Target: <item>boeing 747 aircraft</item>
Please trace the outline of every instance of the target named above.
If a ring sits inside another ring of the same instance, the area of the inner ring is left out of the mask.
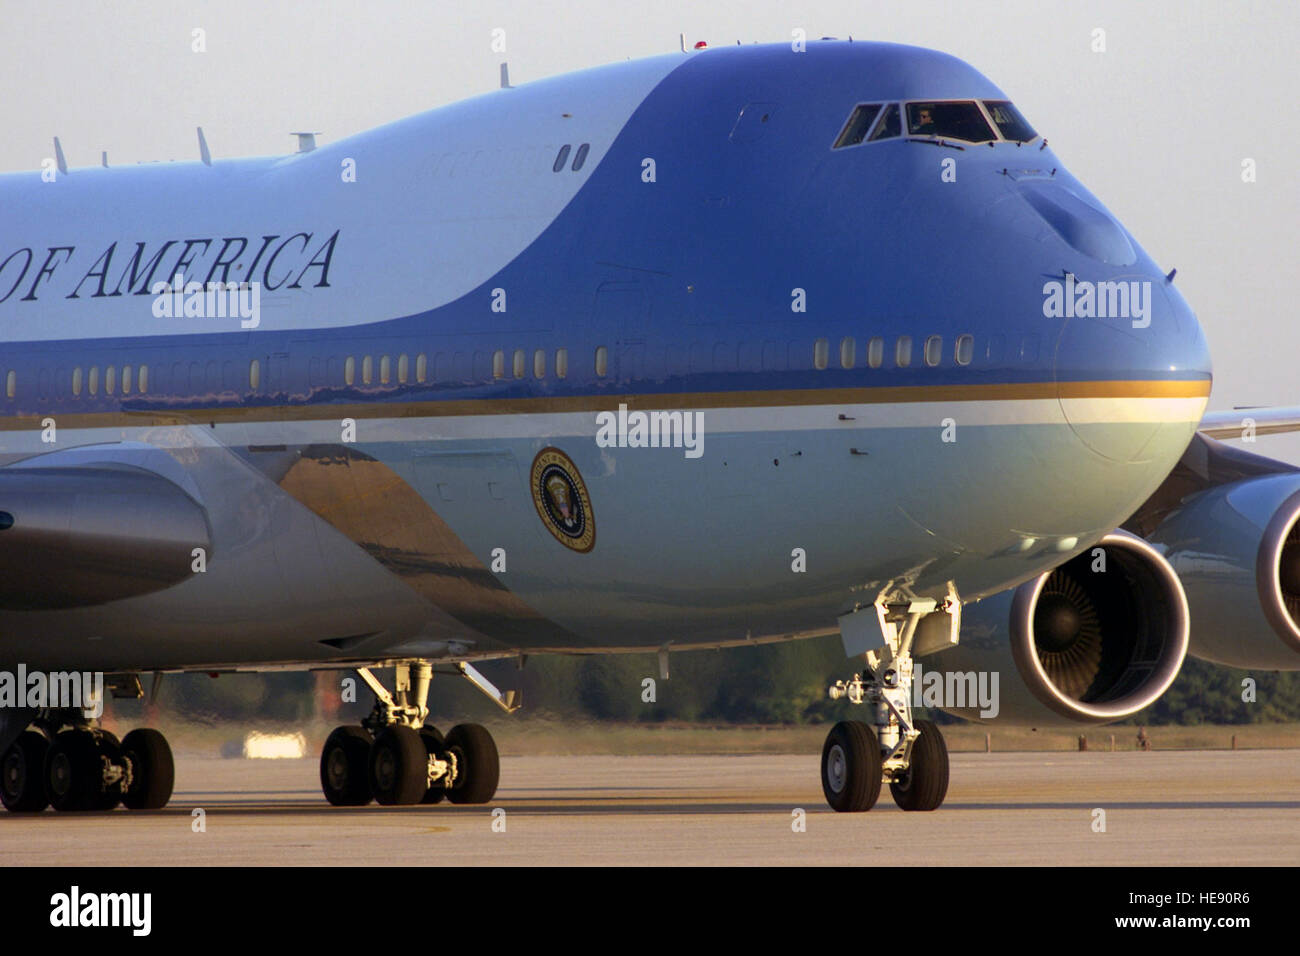
[[[499,90],[323,146],[305,133],[293,155],[226,161],[201,146],[199,162],[68,168],[62,152],[42,170],[0,177],[0,666],[30,672],[104,672],[113,695],[133,697],[166,672],[356,668],[376,697],[370,718],[332,733],[320,758],[323,795],[335,805],[487,802],[498,787],[497,747],[481,725],[426,726],[432,675],[455,674],[514,709],[473,664],[538,654],[670,653],[841,634],[848,662],[835,689],[866,718],[835,725],[822,752],[822,789],[836,811],[870,810],[885,782],[904,810],[935,810],[948,790],[948,754],[937,726],[915,716],[917,672],[1000,674],[997,715],[946,703],[961,716],[1037,726],[1122,720],[1160,697],[1189,653],[1232,666],[1300,667],[1300,472],[1215,438],[1297,426],[1294,409],[1204,417],[1212,381],[1207,341],[1175,282],[1055,155],[1044,135],[983,75],[950,55],[892,44],[830,41],[732,47],[626,62]],[[164,736],[145,727],[117,740],[82,709],[21,695],[0,724],[4,805],[12,811],[161,808],[171,797],[174,764]]]

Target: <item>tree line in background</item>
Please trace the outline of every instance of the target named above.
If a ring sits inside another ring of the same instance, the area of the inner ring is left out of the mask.
[[[827,723],[845,718],[852,705],[828,699],[827,686],[853,673],[837,638],[831,638],[717,651],[688,651],[670,655],[671,679],[659,680],[657,657],[645,654],[531,657],[522,671],[515,661],[486,662],[478,666],[498,687],[522,689],[525,717],[626,722],[773,724]],[[335,672],[222,675],[218,680],[202,675],[172,675],[164,681],[158,704],[168,711],[197,720],[254,719],[287,724],[309,720],[322,712],[343,722],[359,720],[373,703],[369,691],[356,680],[356,703],[342,703],[343,682],[352,672]],[[1156,704],[1125,722],[1132,724],[1239,724],[1300,721],[1300,673],[1250,672],[1212,665],[1189,657],[1172,687]],[[493,704],[457,677],[436,675],[430,697],[431,712],[458,720],[480,720],[498,713]],[[1243,680],[1254,679],[1254,702],[1243,701]],[[944,714],[928,714],[940,722],[956,721]],[[128,712],[140,705],[118,702]]]

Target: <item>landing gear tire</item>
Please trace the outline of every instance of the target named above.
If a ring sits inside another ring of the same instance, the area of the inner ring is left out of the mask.
[[[834,726],[826,738],[822,752],[821,771],[823,790],[828,803],[836,812],[862,812],[870,810],[878,799],[882,781],[882,760],[875,733],[866,724],[855,721],[842,721]]]
[[[937,726],[929,720],[916,720],[915,725],[920,732],[912,745],[909,769],[889,785],[897,806],[906,811],[931,811],[937,809],[945,798],[949,780],[949,760],[945,742]]]
[[[408,726],[398,724],[387,727],[378,734],[371,746],[369,758],[369,780],[376,801],[383,805],[408,805],[420,803],[428,788],[428,753],[424,741],[416,730]]]
[[[369,774],[369,763],[372,740],[370,735],[361,725],[339,726],[329,736],[322,750],[320,772],[322,790],[328,802],[336,806],[365,806],[372,798]]]
[[[174,787],[174,759],[164,735],[157,731],[146,727],[130,731],[121,743],[121,753],[124,760],[130,763],[132,775],[131,785],[122,795],[121,801],[128,809],[162,809],[169,801]]]
[[[51,744],[45,734],[30,730],[22,733],[5,752],[0,762],[0,799],[6,809],[12,812],[40,812],[49,805],[44,778],[45,759]]]
[[[452,789],[447,791],[447,797],[453,804],[480,804],[488,802],[495,794],[499,780],[499,755],[493,738],[485,728],[476,724],[462,724],[452,728],[446,736],[446,749],[456,757],[458,769],[457,778]]]
[[[431,756],[445,753],[446,747],[443,735],[433,725],[427,725],[419,729],[419,734],[425,745],[427,754]],[[447,793],[441,779],[427,789],[420,803],[430,805],[442,802]]]
[[[45,788],[51,805],[58,811],[82,811],[96,809],[101,795],[102,777],[98,746],[94,734],[88,730],[74,729],[57,734],[46,755],[44,770]]]

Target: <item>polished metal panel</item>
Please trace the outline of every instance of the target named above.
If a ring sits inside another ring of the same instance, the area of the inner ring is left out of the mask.
[[[11,610],[85,607],[161,590],[192,576],[196,548],[209,549],[211,537],[205,510],[174,483],[157,474],[127,466],[109,465],[100,467],[28,468],[0,471],[0,512],[10,516],[0,534],[0,608]]]

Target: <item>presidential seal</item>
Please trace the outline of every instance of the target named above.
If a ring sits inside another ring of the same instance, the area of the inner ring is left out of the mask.
[[[532,464],[530,482],[534,504],[543,523],[555,538],[567,547],[581,553],[591,552],[595,541],[595,528],[589,495],[576,466],[561,450],[548,446],[538,453]]]

